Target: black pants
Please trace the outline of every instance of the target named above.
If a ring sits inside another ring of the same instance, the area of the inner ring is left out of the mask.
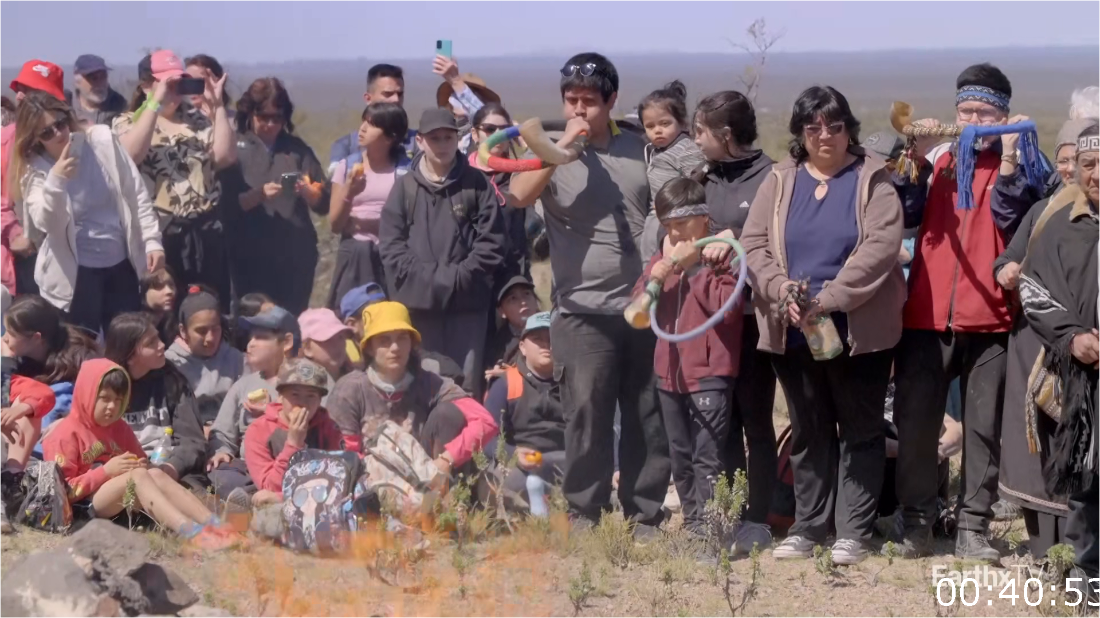
[[[462,369],[464,377],[462,387],[478,400],[482,401],[484,390],[484,354],[487,342],[488,325],[484,309],[472,311],[436,311],[410,310],[410,318],[421,336],[421,345],[423,349],[444,355],[457,363]]]
[[[806,345],[789,348],[785,355],[772,355],[775,371],[787,397],[792,429],[791,463],[796,501],[795,521],[788,534],[802,536],[816,543],[824,543],[834,520],[837,538],[868,542],[872,534],[885,466],[884,407],[893,354],[892,350],[849,356],[848,352],[828,361],[815,361]]]
[[[237,458],[211,471],[208,475],[217,497],[223,501],[234,489],[243,488],[251,494],[255,493],[257,489],[249,474],[246,463],[243,459]]]
[[[1007,333],[957,333],[906,329],[896,349],[895,379],[896,387],[894,421],[898,431],[897,490],[906,527],[930,527],[935,519],[937,451],[949,386],[954,377],[961,377],[963,444],[962,488],[958,522],[959,529],[984,533],[992,516],[992,505],[996,501],[1000,448],[1000,429],[1007,355]]]
[[[657,400],[653,361],[655,337],[650,330],[634,330],[618,315],[559,313],[554,316],[551,328],[551,338],[554,349],[556,377],[560,380],[563,409],[566,421],[565,444],[567,455],[563,489],[572,512],[592,520],[598,520],[602,512],[611,510],[610,498],[614,465],[613,454],[615,409],[618,402],[621,412],[621,433],[619,445],[619,497],[626,517],[641,523],[658,525],[663,519],[662,506],[667,492],[670,470],[667,439]]]
[[[161,214],[162,238],[168,268],[173,272],[178,288],[183,289],[192,284],[202,284],[210,287],[218,294],[223,314],[230,314],[232,290],[230,283],[228,256],[221,221],[212,212],[188,219]]]
[[[549,485],[554,485],[561,482],[563,468],[565,464],[566,456],[565,451],[550,451],[542,453],[542,463],[539,468],[529,472],[521,469],[514,465],[508,469],[503,485],[506,491],[505,502],[510,508],[518,505],[511,498],[511,491],[523,498],[528,501],[526,482],[529,475],[533,474],[538,476]]]
[[[227,250],[231,263],[230,273],[233,279],[233,293],[241,295],[258,292],[268,295],[281,307],[296,316],[308,308],[315,278],[318,259],[317,236],[307,217],[303,227],[279,215],[268,215],[264,209],[258,208],[245,214],[233,226],[232,247]]]
[[[141,303],[138,277],[129,259],[124,259],[116,265],[106,268],[94,268],[79,266],[68,315],[71,322],[93,334],[106,333],[112,319],[120,313],[140,310]]]
[[[766,522],[775,488],[777,465],[777,446],[772,414],[774,404],[776,379],[769,354],[757,350],[759,332],[754,316],[744,316],[739,374],[733,394],[730,426],[724,452],[726,472],[730,478],[735,470],[747,470],[749,489],[748,504],[743,515],[744,520],[761,524]],[[746,442],[748,454],[746,463]]]
[[[1069,497],[1068,503],[1069,509],[1066,526],[1066,539],[1075,549],[1075,564],[1087,573],[1089,578],[1096,578],[1098,574],[1098,561],[1100,557],[1098,541],[1098,500],[1100,500],[1100,477],[1095,472],[1088,474],[1091,478],[1087,480],[1085,489]],[[1089,588],[1095,588],[1096,584],[1089,582]]]
[[[37,251],[26,257],[13,256],[16,281],[16,293],[19,295],[39,295],[39,287],[34,278],[34,272],[38,254]]]
[[[681,502],[685,528],[694,529],[701,527],[704,507],[713,494],[712,484],[725,469],[722,459],[730,425],[730,405],[732,388],[721,390],[708,390],[684,394],[658,390],[662,414],[668,439],[673,480]]]

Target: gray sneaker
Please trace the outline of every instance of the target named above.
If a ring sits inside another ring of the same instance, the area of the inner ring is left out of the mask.
[[[841,565],[853,565],[858,564],[864,560],[867,556],[867,551],[865,550],[861,541],[849,539],[838,539],[832,547],[832,557],[834,564]]]
[[[773,551],[773,557],[776,559],[808,559],[813,555],[814,543],[805,537],[795,535],[786,537]]]
[[[741,524],[737,532],[732,548],[732,555],[737,556],[746,555],[750,554],[754,546],[761,551],[771,547],[773,541],[769,525],[746,521]]]
[[[955,557],[962,559],[979,560],[994,563],[999,563],[1001,556],[997,550],[991,547],[984,533],[960,529],[957,533],[956,542]]]

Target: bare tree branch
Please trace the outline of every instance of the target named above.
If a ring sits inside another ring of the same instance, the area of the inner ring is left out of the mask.
[[[728,38],[726,40],[731,46],[741,50],[750,56],[751,62],[745,68],[739,80],[745,91],[744,93],[754,104],[759,90],[762,76],[767,63],[769,50],[787,33],[785,29],[775,33],[768,33],[765,18],[758,18],[745,30],[751,42],[747,43],[734,41]]]

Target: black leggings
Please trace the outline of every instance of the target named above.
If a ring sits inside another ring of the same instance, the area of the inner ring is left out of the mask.
[[[71,323],[86,330],[94,337],[101,331],[105,333],[114,317],[121,313],[141,310],[141,304],[138,277],[129,259],[125,259],[115,265],[107,268],[95,268],[79,266],[68,315]]]

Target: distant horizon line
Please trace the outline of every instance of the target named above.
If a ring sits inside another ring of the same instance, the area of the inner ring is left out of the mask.
[[[1100,43],[1095,47],[1085,44],[1022,45],[934,48],[888,48],[861,50],[822,50],[776,51],[769,53],[774,57],[806,55],[838,55],[894,53],[947,54],[954,52],[1032,51],[1041,50],[1052,51],[1093,50],[1100,51]],[[346,62],[363,61],[378,62],[383,56],[358,56],[354,57],[307,57],[278,60],[246,61],[218,58],[223,64],[241,66],[284,64],[300,62]],[[600,52],[617,57],[636,57],[659,56],[666,57],[707,56],[741,56],[747,53],[739,50],[724,51],[618,51]],[[514,54],[502,55],[479,55],[461,56],[459,60],[494,60],[547,59],[569,53],[564,51],[545,50],[525,53],[521,55]],[[399,63],[422,60],[423,56],[387,57],[388,62]],[[1,70],[18,70],[22,64],[0,66]],[[106,58],[109,65],[126,65]]]

